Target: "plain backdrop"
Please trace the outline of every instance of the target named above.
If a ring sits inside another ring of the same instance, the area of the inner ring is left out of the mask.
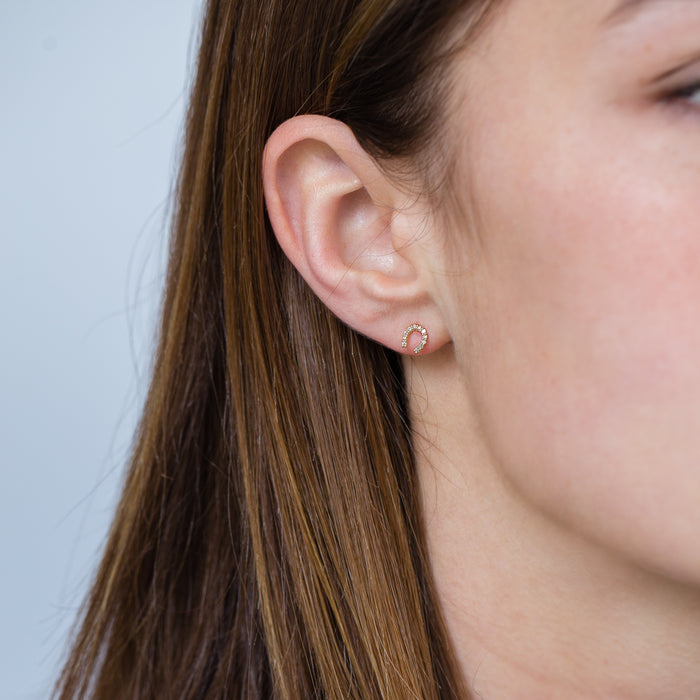
[[[72,621],[92,575],[116,501],[131,437],[145,391],[166,255],[168,203],[180,146],[188,81],[193,67],[201,0],[0,0],[0,501],[0,699],[48,698]]]

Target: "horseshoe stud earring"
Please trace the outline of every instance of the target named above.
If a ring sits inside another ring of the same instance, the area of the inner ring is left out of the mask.
[[[429,338],[427,330],[423,326],[418,323],[413,323],[404,331],[401,344],[402,348],[407,348],[408,344],[408,338],[412,333],[417,332],[421,334],[421,340],[417,346],[413,350],[414,354],[418,355],[425,347]]]

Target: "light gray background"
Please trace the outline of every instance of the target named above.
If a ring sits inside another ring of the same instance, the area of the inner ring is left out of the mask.
[[[195,0],[0,0],[0,699],[48,697],[74,614],[85,592],[113,511],[132,432],[144,393],[165,254],[167,204],[174,173],[185,104],[185,90],[193,62],[201,2]]]

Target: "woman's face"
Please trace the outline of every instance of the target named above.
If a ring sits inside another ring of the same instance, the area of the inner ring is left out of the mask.
[[[453,184],[462,214],[448,233],[448,248],[459,250],[458,266],[451,255],[446,274],[439,282],[460,363],[490,451],[510,481],[526,499],[559,520],[647,566],[686,581],[700,582],[700,85],[700,27],[700,0],[510,0],[496,20],[455,66],[455,87],[448,126],[458,147]]]

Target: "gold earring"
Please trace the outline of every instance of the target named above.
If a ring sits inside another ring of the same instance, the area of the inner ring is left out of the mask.
[[[401,344],[403,348],[406,348],[408,344],[408,339],[411,334],[418,331],[421,335],[421,341],[413,350],[414,354],[418,355],[425,347],[429,338],[427,330],[423,326],[418,323],[413,323],[404,331]]]

